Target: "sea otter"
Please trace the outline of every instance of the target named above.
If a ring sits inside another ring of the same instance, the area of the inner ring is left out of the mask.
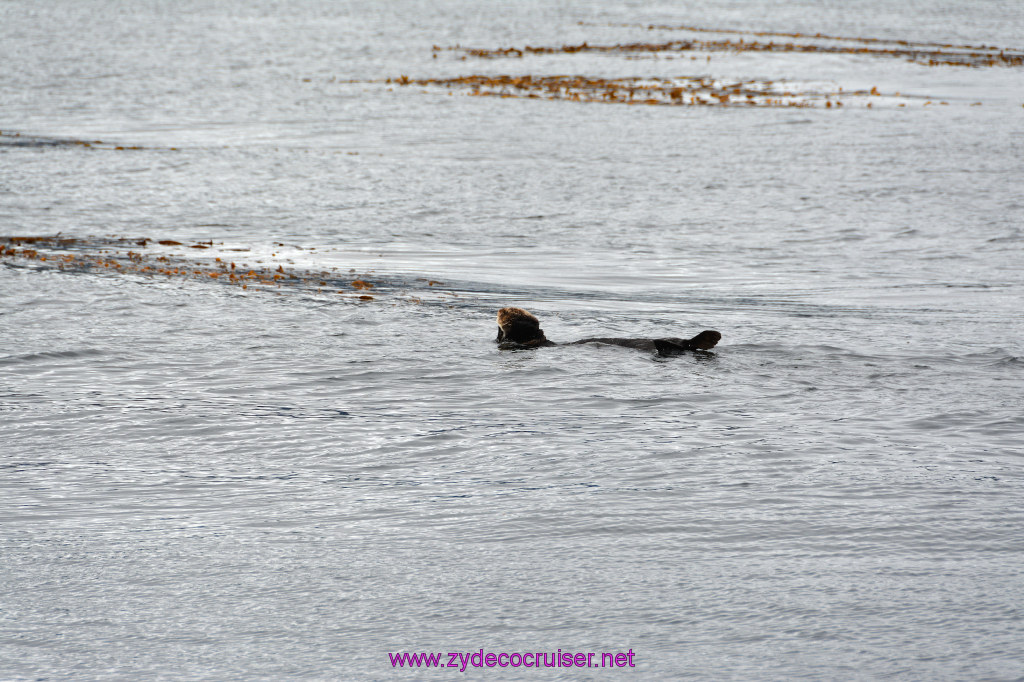
[[[564,344],[558,344],[547,339],[536,317],[524,309],[512,307],[499,309],[497,316],[499,329],[496,342],[507,348],[531,348],[560,345],[574,345],[587,343],[608,344],[655,352],[661,356],[670,356],[692,351],[705,351],[714,347],[721,338],[721,333],[706,329],[690,339],[672,338],[644,339],[616,338],[599,337],[582,339]]]

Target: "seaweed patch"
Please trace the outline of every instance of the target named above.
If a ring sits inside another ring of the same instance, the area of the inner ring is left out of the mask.
[[[556,46],[531,46],[500,48],[433,47],[434,51],[451,50],[464,56],[487,59],[504,58],[520,58],[531,55],[598,53],[627,55],[633,57],[644,55],[682,56],[698,58],[717,53],[788,53],[859,56],[878,58],[896,58],[927,66],[990,67],[1019,67],[1024,65],[1024,53],[1000,48],[940,45],[894,41],[887,46],[875,44],[882,42],[876,39],[840,38],[821,35],[777,34],[793,38],[787,41],[730,39],[708,40],[695,39],[607,44],[580,44]],[[754,36],[770,36],[776,34],[755,33]]]
[[[541,99],[645,105],[731,106],[752,107],[841,107],[853,99],[871,106],[873,100],[884,99],[901,103],[914,99],[897,93],[881,94],[877,88],[848,91],[838,88],[830,91],[803,89],[785,83],[768,80],[732,80],[707,77],[644,78],[640,77],[615,78],[557,75],[551,76],[472,75],[445,79],[412,79],[406,76],[385,80],[388,84],[442,87],[461,90],[472,96]]]
[[[154,278],[205,281],[238,287],[243,290],[279,291],[285,287],[310,293],[339,295],[352,301],[365,302],[375,300],[365,290],[377,287],[368,273],[356,275],[354,270],[344,273],[335,268],[327,270],[314,270],[242,263],[220,256],[204,258],[187,257],[169,251],[182,247],[221,252],[227,257],[228,249],[218,249],[213,240],[188,244],[173,239],[125,238],[71,238],[58,236],[14,236],[0,237],[0,262],[24,264],[30,262],[39,267],[71,272],[132,274]]]
[[[877,105],[904,107],[912,104],[949,105],[939,97],[906,95],[898,91],[880,91],[879,86],[847,88],[841,86],[781,78],[723,78],[694,74],[615,77],[590,74],[523,73],[506,75],[478,74],[443,77],[414,77],[403,75],[372,81],[340,81],[331,77],[328,82],[376,82],[391,86],[416,86],[428,90],[442,88],[471,96],[635,105],[738,107],[793,107],[837,109],[847,105],[871,108]],[[1002,47],[788,32],[747,31],[690,26],[611,24],[607,26],[669,34],[661,41],[639,40],[615,43],[579,43],[559,45],[528,45],[503,47],[431,46],[434,59],[447,52],[459,60],[506,60],[539,63],[530,57],[575,57],[579,55],[599,55],[628,60],[686,60],[690,63],[708,63],[714,58],[738,55],[802,55],[808,58],[833,60],[896,59],[927,67],[1014,68],[1024,67],[1024,51]],[[685,36],[673,37],[676,32],[686,32]],[[550,67],[551,59],[541,62]]]

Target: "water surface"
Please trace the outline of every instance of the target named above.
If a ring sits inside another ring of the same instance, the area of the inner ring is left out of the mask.
[[[599,54],[540,55],[513,60],[465,60],[436,46],[504,47],[674,39],[656,24],[1020,47],[1024,16],[1015,3],[820,3],[573,4],[392,3],[383,8],[339,3],[93,3],[5,3],[0,25],[0,234],[75,236],[97,258],[108,236],[183,242],[137,249],[177,264],[226,262],[327,278],[245,289],[207,276],[171,276],[4,256],[0,268],[0,677],[7,679],[382,679],[450,674],[392,670],[388,651],[635,651],[636,670],[472,668],[466,674],[499,679],[600,679],[627,673],[649,679],[1017,679],[1022,666],[1022,359],[1022,70],[928,66],[897,59],[827,55],[712,53],[710,61]],[[879,106],[831,108],[641,106],[474,96],[441,88],[388,86],[386,77],[449,78],[473,73],[774,79],[834,91],[879,88]],[[531,309],[554,341],[597,336],[687,336],[708,327],[725,335],[713,356],[661,359],[621,348],[571,347],[505,353],[494,347],[494,312],[505,304]]]

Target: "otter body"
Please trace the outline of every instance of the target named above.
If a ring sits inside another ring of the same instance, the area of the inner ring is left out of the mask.
[[[645,339],[601,337],[587,338],[560,345],[575,345],[593,343],[619,346],[652,352],[662,356],[676,355],[687,352],[708,350],[714,347],[721,338],[721,333],[706,329],[691,339],[671,338]],[[530,348],[559,345],[547,339],[536,317],[524,309],[509,307],[498,310],[497,320],[499,329],[496,341],[507,346],[519,348]]]

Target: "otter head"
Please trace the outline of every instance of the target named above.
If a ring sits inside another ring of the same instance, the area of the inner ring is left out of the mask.
[[[507,307],[499,310],[497,316],[497,321],[499,329],[496,341],[500,343],[511,343],[526,346],[533,346],[548,343],[543,331],[539,325],[539,320],[529,312],[520,308]]]

